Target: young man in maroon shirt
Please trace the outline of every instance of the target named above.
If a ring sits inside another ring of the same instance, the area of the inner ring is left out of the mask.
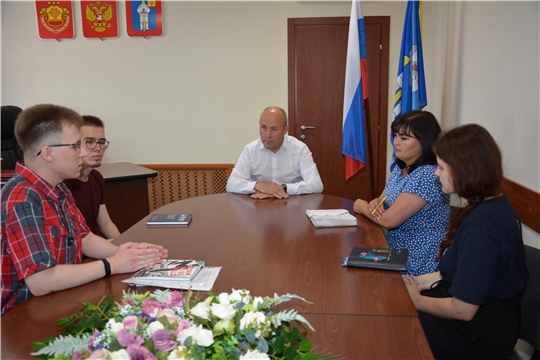
[[[76,204],[83,215],[92,232],[107,239],[113,239],[120,235],[118,228],[111,219],[106,206],[105,193],[105,182],[100,172],[96,170],[101,164],[105,152],[109,145],[109,141],[105,137],[104,124],[102,120],[97,117],[89,115],[82,116],[84,123],[80,130],[82,145],[88,151],[88,155],[83,158],[82,168],[78,177],[79,178],[66,180],[65,183],[71,191],[75,199]]]

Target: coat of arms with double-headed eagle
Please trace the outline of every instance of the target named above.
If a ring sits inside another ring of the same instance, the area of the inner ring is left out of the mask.
[[[95,3],[91,3],[86,6],[86,19],[89,21],[91,28],[97,32],[103,32],[108,29],[112,26],[110,22],[113,16],[113,9],[111,5],[106,2],[96,1]]]

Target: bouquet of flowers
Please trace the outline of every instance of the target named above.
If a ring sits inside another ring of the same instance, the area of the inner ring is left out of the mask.
[[[124,293],[120,303],[112,304],[112,296],[103,300],[96,306],[86,302],[81,312],[59,320],[57,325],[67,334],[32,343],[34,351],[31,355],[57,359],[248,359],[316,359],[320,356],[326,357],[330,354],[313,354],[311,344],[293,323],[306,330],[305,325],[314,331],[308,321],[294,310],[274,312],[272,307],[292,299],[298,299],[307,302],[304,298],[292,294],[270,297],[252,297],[248,290],[234,290],[230,294],[222,293],[217,296],[211,295],[200,301],[190,290],[184,297],[180,291],[158,290],[141,294],[129,291]]]

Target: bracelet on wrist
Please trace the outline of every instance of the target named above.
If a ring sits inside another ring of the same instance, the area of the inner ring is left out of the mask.
[[[103,258],[105,259],[101,259],[104,265],[105,273],[105,277],[110,277],[111,275],[111,269],[110,264],[107,259]]]

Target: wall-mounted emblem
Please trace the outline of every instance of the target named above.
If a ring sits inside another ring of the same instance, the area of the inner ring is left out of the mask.
[[[132,1],[126,0],[126,14],[127,32],[128,36],[135,37],[162,36],[162,0],[136,0]]]
[[[118,26],[116,1],[93,1],[81,0],[81,7],[83,35],[86,38],[99,38],[100,40],[104,38],[114,38],[118,36]]]
[[[70,39],[74,37],[74,31],[72,5],[72,1],[50,1],[36,0],[36,8],[38,24],[38,34],[41,39],[54,39],[58,41],[63,38],[67,38]]]

